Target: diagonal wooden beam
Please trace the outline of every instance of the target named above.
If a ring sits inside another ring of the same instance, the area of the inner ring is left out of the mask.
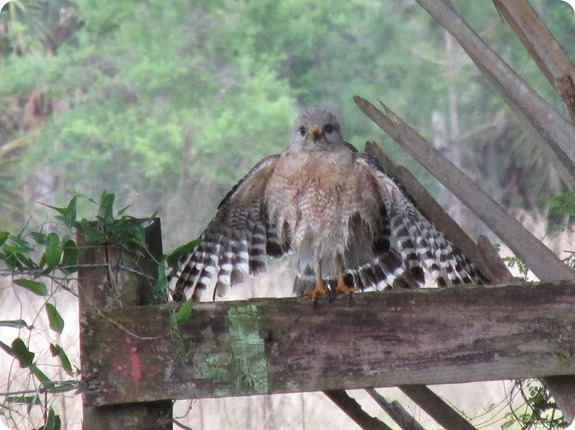
[[[359,108],[387,134],[389,135],[468,207],[534,272],[536,276],[547,281],[556,280],[575,279],[575,273],[571,270],[548,248],[534,236],[493,199],[441,154],[415,130],[395,114],[391,109],[384,105],[384,113],[368,101],[356,95],[354,99]]]
[[[373,388],[369,388],[365,390],[374,400],[396,423],[402,430],[425,430],[415,419],[415,418],[408,413],[397,401],[389,402]]]
[[[493,49],[488,46],[457,12],[449,0],[415,0],[455,38],[481,71],[490,81],[522,122],[542,146],[542,150],[548,155],[566,185],[569,189],[575,185],[575,147],[572,143],[575,132],[574,126],[560,114],[530,87],[525,80],[506,64]]]
[[[381,421],[376,418],[371,416],[364,411],[359,403],[348,395],[345,390],[328,390],[323,393],[341,409],[357,424],[364,430],[392,430],[391,428]]]
[[[575,124],[575,66],[531,5],[527,0],[492,0],[498,10],[503,15],[549,81],[563,99],[570,115],[572,123]]]
[[[478,430],[452,408],[448,405],[428,387],[419,385],[417,386],[404,386],[397,387],[413,401],[419,405],[429,415],[446,430]]]

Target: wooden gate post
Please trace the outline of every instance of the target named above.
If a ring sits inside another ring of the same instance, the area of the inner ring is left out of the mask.
[[[142,306],[156,304],[153,288],[157,280],[157,262],[162,255],[160,219],[155,219],[153,223],[145,229],[148,250],[138,248],[134,245],[125,246],[103,245],[94,246],[86,243],[84,237],[79,233],[78,242],[80,250],[78,278],[80,321],[80,362],[84,383],[91,387],[98,387],[98,376],[88,369],[84,352],[86,342],[109,343],[111,353],[121,357],[125,356],[124,364],[116,367],[115,371],[128,374],[134,381],[134,390],[138,389],[139,380],[144,377],[139,363],[137,347],[125,341],[120,344],[117,339],[105,338],[98,339],[90,338],[91,334],[90,327],[86,325],[85,311],[90,310],[107,310],[122,307]],[[83,430],[139,429],[172,429],[172,401],[160,401],[102,406],[91,406],[83,396]]]

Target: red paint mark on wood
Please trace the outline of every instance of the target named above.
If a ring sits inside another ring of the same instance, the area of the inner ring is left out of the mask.
[[[133,346],[130,350],[130,354],[131,370],[130,375],[135,384],[136,394],[137,395],[139,394],[140,382],[142,378],[142,371],[140,359],[137,348]]]

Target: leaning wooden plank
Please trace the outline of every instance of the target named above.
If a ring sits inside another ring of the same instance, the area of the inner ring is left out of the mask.
[[[102,311],[86,309],[81,319],[81,333],[83,337],[85,396],[88,405],[160,400],[363,388],[419,384],[437,384],[575,374],[575,282],[561,284],[513,285],[502,287],[464,287],[395,291],[355,294],[351,305],[342,296],[332,303],[322,302],[315,311],[307,299],[263,299],[233,302],[200,303],[196,305],[190,320],[177,328],[169,328],[173,309],[153,306]]]
[[[366,391],[374,400],[396,423],[402,430],[425,430],[417,421],[417,420],[404,409],[398,401],[389,402],[373,388],[367,388]],[[462,428],[457,430],[463,430]]]
[[[472,425],[457,412],[447,404],[429,388],[425,386],[404,385],[397,387],[406,395],[423,409],[438,423],[446,430],[478,430]]]
[[[546,281],[574,279],[575,275],[557,256],[535,237],[492,198],[447,159],[411,127],[403,121],[390,109],[384,106],[385,114],[369,102],[355,95],[354,99],[359,108],[381,128],[396,141],[482,220],[539,278]]]
[[[550,158],[565,184],[570,188],[575,185],[575,146],[573,140],[575,129],[571,124],[541,97],[514,71],[475,33],[447,0],[418,0],[416,1],[447,30],[451,33],[484,74],[496,88],[523,123],[534,136],[539,136],[538,141],[544,151]]]
[[[360,404],[354,399],[347,394],[345,390],[327,390],[323,393],[341,409],[359,426],[364,430],[392,430],[391,428],[377,418],[371,416],[363,410]]]
[[[536,12],[527,0],[492,0],[498,10],[505,18],[545,75],[551,84],[561,96],[569,112],[573,124],[575,124],[575,68],[572,62]]]

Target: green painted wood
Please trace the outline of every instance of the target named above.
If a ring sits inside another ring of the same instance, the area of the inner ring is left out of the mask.
[[[575,374],[575,283],[560,284],[514,285],[499,287],[463,287],[355,294],[351,306],[343,296],[331,303],[324,301],[314,310],[309,300],[290,298],[197,304],[189,321],[175,328],[170,322],[174,309],[167,305],[97,311],[89,308],[83,312],[81,327],[84,359],[83,376],[88,383],[85,393],[86,402],[93,405],[173,399],[196,398],[421,384],[437,384]]]

